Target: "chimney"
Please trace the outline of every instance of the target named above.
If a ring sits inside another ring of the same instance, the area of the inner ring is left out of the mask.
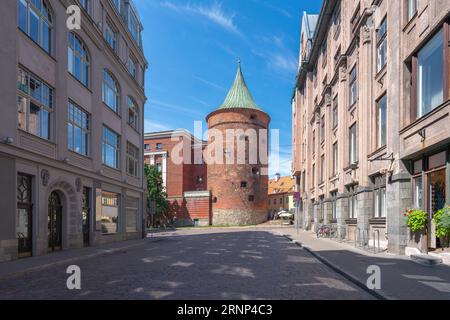
[[[275,176],[275,180],[277,183],[280,179],[280,173],[276,173]]]

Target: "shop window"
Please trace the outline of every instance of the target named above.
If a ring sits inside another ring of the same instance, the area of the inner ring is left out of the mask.
[[[444,99],[444,88],[445,78],[448,77],[448,71],[443,67],[446,65],[443,60],[448,58],[444,55],[444,42],[447,46],[447,42],[444,39],[444,33],[442,28],[418,53],[413,59],[413,79],[417,79],[413,86],[413,97],[412,102],[416,101],[416,106],[412,107],[416,109],[416,118],[419,118],[425,115],[443,103]]]
[[[386,191],[386,177],[384,176],[377,176],[374,180],[375,187],[374,190],[374,217],[377,218],[385,218],[387,214]]]
[[[102,206],[100,214],[101,232],[104,234],[113,234],[118,233],[119,229],[118,227],[119,213],[119,195],[115,193],[103,191],[102,194]]]

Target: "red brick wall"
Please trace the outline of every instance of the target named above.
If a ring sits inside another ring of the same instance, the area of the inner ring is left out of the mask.
[[[260,173],[264,166],[260,163],[254,165],[250,164],[222,164],[209,164],[207,169],[208,183],[208,189],[211,191],[213,199],[217,198],[217,202],[213,202],[212,206],[213,210],[217,209],[250,211],[259,210],[268,210],[268,175],[252,175],[252,168],[257,168]],[[207,119],[209,129],[216,129],[224,132],[228,129],[254,129],[258,131],[261,129],[267,129],[270,121],[269,115],[256,110],[236,109],[238,110],[222,110],[216,111],[209,115]],[[247,181],[247,188],[240,188],[241,181]],[[255,197],[254,201],[250,202],[248,198],[251,195]],[[252,114],[256,116],[256,119],[251,119]],[[237,143],[235,140],[235,147]]]
[[[206,165],[202,164],[198,165],[194,164],[194,150],[191,151],[191,164],[180,164],[174,163],[172,151],[181,141],[172,141],[171,138],[160,138],[158,139],[146,139],[144,143],[151,146],[150,152],[164,151],[168,151],[167,168],[167,190],[166,190],[168,197],[182,197],[185,191],[207,190],[207,182]],[[155,156],[155,163],[162,163],[162,156]],[[203,184],[197,184],[197,176],[203,176]],[[157,150],[155,146],[159,143],[163,144],[161,150]],[[145,158],[145,163],[150,164],[150,159],[147,155]],[[188,139],[185,137],[180,137],[180,139]],[[189,146],[189,141],[184,142]],[[184,154],[180,154],[181,158]]]
[[[180,197],[176,198],[169,199],[170,209],[172,214],[177,217],[177,220],[186,220],[203,219],[208,220],[210,217],[210,210],[211,202],[210,197],[185,198]]]

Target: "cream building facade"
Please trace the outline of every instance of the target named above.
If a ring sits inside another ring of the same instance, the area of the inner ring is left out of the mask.
[[[142,173],[143,149],[144,79],[147,62],[142,50],[141,35],[142,27],[132,0],[82,0],[9,0],[3,2],[0,14],[0,26],[2,30],[0,37],[0,88],[2,116],[0,120],[0,207],[0,261],[45,254],[51,252],[141,237],[143,213],[145,206],[145,187]],[[80,28],[69,29],[67,9],[72,5],[79,6],[81,17]]]
[[[358,243],[360,247],[379,246],[393,253],[404,254],[407,247],[414,247],[418,244],[408,231],[404,214],[407,208],[424,208],[432,219],[434,212],[450,202],[450,81],[450,29],[449,25],[450,5],[449,1],[405,0],[399,1],[379,0],[343,1],[329,0],[324,2],[319,15],[303,14],[299,70],[292,106],[293,120],[293,174],[296,178],[296,190],[300,192],[299,222],[304,229],[315,230],[322,224],[335,224],[339,238]],[[430,223],[429,249],[439,247],[439,241],[433,234],[433,227]]]

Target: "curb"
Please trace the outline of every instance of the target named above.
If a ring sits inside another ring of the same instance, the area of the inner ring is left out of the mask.
[[[338,267],[327,259],[318,253],[308,246],[304,246],[300,241],[294,239],[289,235],[282,235],[287,239],[291,241],[300,247],[305,249],[307,251],[317,259],[337,273],[339,274],[363,290],[374,297],[379,300],[394,300],[394,298],[389,296],[381,290],[376,290],[378,291],[371,290],[367,287],[365,283],[361,282],[357,277],[349,273]]]
[[[152,241],[144,241],[130,245],[123,247],[111,249],[103,249],[97,252],[90,254],[86,255],[82,255],[53,262],[44,264],[37,266],[28,268],[24,270],[14,272],[14,271],[0,276],[0,280],[3,280],[7,278],[21,276],[31,273],[44,270],[55,266],[67,264],[79,261],[87,260],[92,258],[116,253],[125,250],[143,245],[148,242],[154,242]]]

